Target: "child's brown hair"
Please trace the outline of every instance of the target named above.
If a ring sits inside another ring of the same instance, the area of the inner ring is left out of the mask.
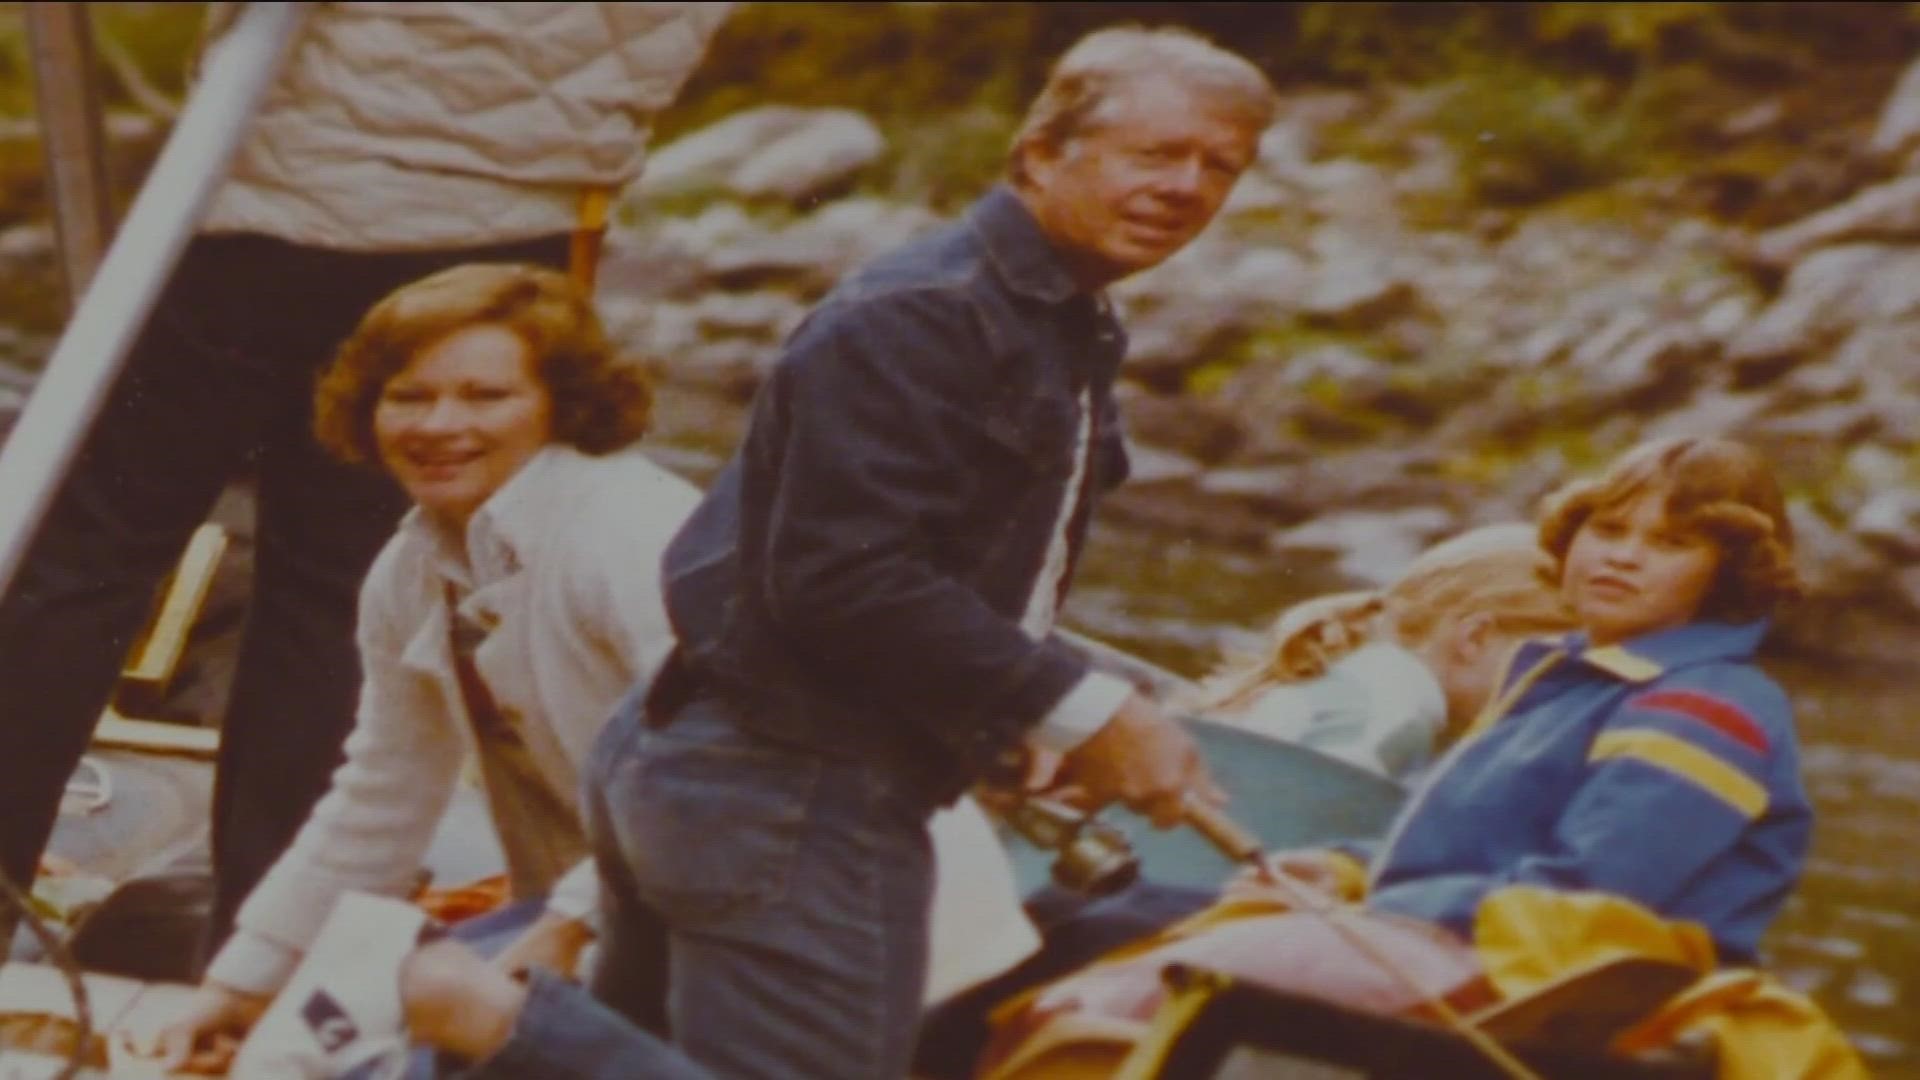
[[[1794,564],[1792,528],[1778,483],[1763,457],[1746,445],[1718,437],[1680,437],[1643,443],[1620,456],[1599,479],[1570,482],[1548,498],[1541,514],[1540,543],[1556,562],[1556,578],[1563,569],[1566,555],[1579,529],[1598,511],[1619,507],[1651,492],[1664,498],[1664,512],[1679,527],[1707,536],[1720,550],[1720,564],[1696,617],[1729,622],[1748,622],[1768,615],[1781,603],[1801,595],[1802,589]]]

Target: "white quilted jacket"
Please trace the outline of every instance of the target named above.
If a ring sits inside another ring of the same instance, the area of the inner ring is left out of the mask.
[[[641,173],[652,118],[672,101],[732,5],[725,3],[354,3],[317,3],[203,224],[203,231],[263,233],[306,245],[358,251],[439,249],[497,243],[572,231],[584,190],[620,188]],[[237,5],[215,5],[209,23],[216,33]]]

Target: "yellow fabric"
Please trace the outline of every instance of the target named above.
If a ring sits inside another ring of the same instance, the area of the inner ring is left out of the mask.
[[[1151,1080],[1162,1075],[1166,1061],[1179,1037],[1188,1029],[1210,999],[1228,983],[1224,977],[1214,976],[1196,980],[1174,991],[1133,1046],[1132,1051],[1113,1073],[1114,1080]]]
[[[1486,976],[1504,1000],[1535,994],[1570,971],[1626,957],[1645,957],[1679,963],[1705,974],[1715,967],[1715,951],[1708,933],[1698,924],[1668,921],[1622,897],[1598,892],[1569,892],[1530,886],[1512,886],[1489,893],[1477,911],[1473,939]]]
[[[1473,939],[1488,979],[1508,1001],[1540,991],[1567,972],[1627,957],[1660,959],[1694,968],[1704,977],[1615,1042],[1617,1052],[1631,1053],[1703,1038],[1715,1049],[1717,1080],[1866,1080],[1864,1065],[1829,1018],[1808,998],[1783,986],[1768,973],[1747,968],[1714,972],[1715,954],[1709,935],[1698,924],[1666,920],[1630,901],[1614,895],[1514,886],[1489,894],[1477,912]]]
[[[1607,731],[1596,738],[1589,756],[1591,762],[1623,757],[1636,759],[1688,780],[1721,800],[1749,820],[1758,817],[1767,807],[1768,795],[1760,784],[1710,752],[1669,733],[1651,729]]]
[[[1869,1075],[1856,1052],[1820,1008],[1806,996],[1786,988],[1768,973],[1749,968],[1712,974],[1673,999],[1654,1016],[1622,1036],[1615,1046],[1624,1053],[1671,1044],[1684,1037],[1703,1037],[1716,1048],[1718,1080],[1867,1080]]]
[[[1345,852],[1329,851],[1328,855],[1333,865],[1336,878],[1334,889],[1336,898],[1345,902],[1357,902],[1365,898],[1368,879],[1368,868],[1365,862]]]
[[[1617,646],[1604,646],[1586,650],[1582,655],[1583,660],[1624,680],[1635,683],[1646,683],[1663,674],[1664,669],[1660,664]]]

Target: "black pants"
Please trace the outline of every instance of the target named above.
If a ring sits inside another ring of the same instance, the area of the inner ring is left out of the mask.
[[[259,484],[252,603],[224,723],[212,820],[217,896],[210,944],[224,939],[237,906],[290,841],[326,787],[352,721],[360,676],[352,632],[359,582],[407,503],[394,484],[375,468],[346,466],[325,456],[310,433],[314,377],[371,305],[399,285],[463,261],[528,261],[565,266],[565,235],[495,247],[411,253],[347,253],[299,246],[256,234],[197,236],[182,258],[0,605],[0,869],[17,882],[29,882],[51,831],[62,787],[79,759],[160,583],[227,482],[251,467]]]

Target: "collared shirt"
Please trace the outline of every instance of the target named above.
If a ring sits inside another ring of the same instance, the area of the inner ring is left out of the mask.
[[[1073,454],[1073,472],[1062,495],[1061,505],[1046,555],[1022,621],[1023,629],[1037,641],[1053,630],[1060,597],[1071,562],[1070,527],[1083,499],[1092,445],[1092,409],[1088,394],[1084,390],[1077,401],[1079,416]],[[1089,671],[1039,723],[1029,740],[1038,747],[1057,753],[1066,753],[1100,730],[1134,691],[1130,683],[1106,672]]]

